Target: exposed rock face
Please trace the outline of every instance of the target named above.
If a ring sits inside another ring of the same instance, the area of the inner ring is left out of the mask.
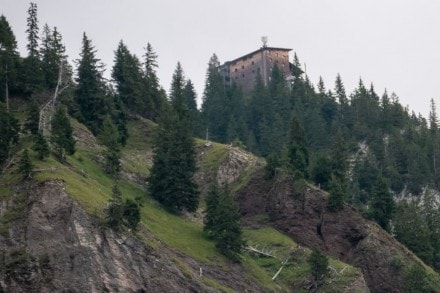
[[[183,258],[165,248],[157,250],[147,248],[140,240],[129,233],[122,236],[107,228],[100,227],[90,216],[85,213],[77,203],[70,198],[64,190],[62,182],[49,181],[30,187],[27,196],[23,218],[10,222],[8,232],[0,234],[0,291],[11,292],[107,292],[174,292],[215,292],[218,291],[203,284],[196,274],[183,271],[174,260]],[[230,271],[225,273],[218,269],[206,267],[204,276],[230,280],[229,285],[239,291],[248,289],[255,290],[251,284],[246,284],[240,280],[240,272],[233,266]],[[194,261],[188,263],[189,270],[197,272],[201,265]]]
[[[228,149],[228,157],[226,161],[222,164],[220,166],[217,172],[216,180],[219,186],[224,186],[232,183],[238,179],[243,173],[246,168],[253,166],[257,163],[257,158],[251,154],[240,149],[241,148],[229,146]]]
[[[270,182],[263,179],[262,171],[253,177],[249,185],[238,194],[242,213],[247,223],[254,222],[253,218],[258,215],[267,214],[270,218],[271,225],[289,235],[299,243],[309,247],[318,247],[327,254],[358,267],[362,269],[366,281],[371,292],[405,292],[403,274],[403,270],[396,265],[396,258],[401,258],[406,260],[415,261],[405,248],[376,224],[363,218],[355,209],[347,205],[340,212],[330,212],[327,208],[327,196],[323,191],[313,189],[307,186],[300,192],[295,191],[294,178],[290,177],[278,178]]]

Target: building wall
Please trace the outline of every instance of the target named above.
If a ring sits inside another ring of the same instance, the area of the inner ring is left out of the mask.
[[[229,76],[227,76],[227,81],[233,83],[242,88],[243,92],[247,93],[251,92],[255,85],[256,78],[259,72],[266,86],[270,81],[271,73],[275,64],[284,72],[285,76],[290,76],[289,61],[289,50],[285,49],[263,48],[257,51],[230,62],[228,62]],[[223,71],[225,71],[227,67],[223,67]]]

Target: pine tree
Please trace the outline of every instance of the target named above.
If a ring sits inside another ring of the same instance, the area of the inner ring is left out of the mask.
[[[146,89],[146,99],[152,103],[152,107],[151,112],[147,117],[155,121],[159,118],[159,114],[161,113],[163,104],[165,103],[165,96],[160,88],[159,81],[156,70],[158,68],[158,64],[157,60],[158,56],[150,43],[147,43],[146,52],[144,56],[144,77]]]
[[[332,166],[332,179],[330,183],[329,208],[334,211],[342,208],[343,204],[347,197],[348,189],[347,175],[348,167],[348,158],[347,151],[344,139],[342,133],[338,131],[333,147],[331,160]]]
[[[298,114],[293,116],[291,123],[289,132],[288,151],[288,155],[289,165],[295,173],[300,178],[308,177],[309,153],[306,144],[306,140],[304,130],[298,118]]]
[[[19,57],[17,50],[17,44],[15,36],[5,16],[0,14],[0,101],[6,103],[6,107],[8,108],[9,100],[8,102],[9,92],[18,92],[18,79]]]
[[[328,257],[324,255],[316,248],[314,248],[308,259],[308,262],[310,267],[310,271],[314,279],[318,286],[321,284],[328,273],[328,268],[329,262]]]
[[[124,207],[123,216],[126,222],[126,224],[130,229],[135,230],[136,230],[141,218],[139,205],[131,199],[127,199],[124,204]]]
[[[129,51],[121,39],[115,52],[114,65],[112,69],[112,77],[116,84],[117,95],[130,110],[136,113],[149,117],[147,113],[151,113],[152,109],[150,98],[146,96],[143,83],[141,65],[139,59]]]
[[[105,115],[109,114],[110,108],[106,100],[106,90],[102,75],[100,60],[96,58],[95,54],[96,52],[91,42],[84,32],[82,43],[82,50],[80,54],[81,59],[78,60],[77,85],[75,93],[75,100],[79,108],[78,118],[97,136]]]
[[[201,113],[204,126],[203,128],[209,130],[209,135],[211,140],[222,142],[226,142],[227,128],[229,121],[229,116],[227,110],[227,98],[225,86],[223,79],[218,70],[220,63],[217,56],[214,54],[210,59],[208,63],[208,67],[206,76],[205,87],[203,95],[203,101]]]
[[[103,123],[102,128],[98,136],[100,143],[104,145],[106,149],[104,156],[105,156],[106,162],[105,168],[106,172],[116,177],[119,173],[121,165],[120,162],[120,150],[119,137],[118,130],[112,121],[108,114],[104,119]]]
[[[4,104],[0,102],[0,165],[9,157],[10,153],[11,147],[18,142],[18,133],[20,129],[18,121],[12,114],[8,112]]]
[[[24,61],[23,65],[24,69],[22,78],[24,82],[25,92],[29,95],[36,92],[40,90],[43,84],[44,80],[41,67],[41,64],[38,47],[39,47],[39,31],[37,15],[37,4],[32,2],[31,1],[28,11],[27,26],[27,30],[26,30],[28,42],[27,46],[28,52],[28,57]]]
[[[211,187],[206,197],[206,206],[204,223],[204,227],[203,229],[209,238],[214,239],[216,235],[216,227],[217,223],[221,220],[221,216],[217,212],[219,206],[221,193],[217,185],[213,184]]]
[[[177,109],[167,107],[161,117],[160,123],[154,138],[153,147],[153,165],[150,176],[149,183],[150,181],[149,189],[151,195],[169,209],[177,212],[185,209],[189,211],[196,211],[199,201],[197,185],[194,181],[194,174],[196,170],[196,164],[193,138],[187,114],[176,112],[184,107],[177,104],[178,99],[174,99],[174,103]]]
[[[38,153],[38,159],[43,160],[44,160],[49,156],[50,152],[48,144],[46,140],[42,134],[40,133],[42,132],[37,132],[34,136],[33,150]]]
[[[42,43],[40,51],[41,61],[42,70],[44,75],[46,87],[51,90],[55,89],[58,82],[58,77],[59,77],[61,62],[64,65],[63,70],[64,72],[68,72],[68,68],[65,68],[67,64],[67,57],[65,53],[65,48],[62,42],[62,37],[55,26],[52,30],[46,23],[43,29],[43,34]],[[70,79],[70,75],[68,78]]]
[[[110,227],[116,229],[122,224],[124,213],[124,205],[122,199],[122,195],[117,182],[114,183],[112,190],[112,198],[110,199],[106,217],[107,223]]]
[[[197,134],[197,132],[200,136],[203,132],[199,119],[199,113],[197,108],[197,104],[196,100],[197,98],[193,83],[189,80],[188,80],[185,85],[184,89],[185,103],[189,113],[188,112],[193,131],[193,134]]]
[[[393,220],[394,232],[397,239],[412,251],[426,263],[430,265],[433,263],[433,257],[434,251],[430,241],[430,231],[428,226],[420,209],[419,201],[416,200],[412,202],[401,202],[397,205]]]
[[[212,186],[207,198],[207,205],[204,230],[210,238],[213,238],[216,243],[216,247],[222,254],[235,261],[239,261],[239,255],[244,244],[240,223],[240,214],[237,206],[232,196],[227,191],[221,192],[216,186]]]
[[[59,160],[64,161],[65,159],[65,154],[72,155],[75,153],[75,141],[72,135],[73,131],[70,122],[69,118],[67,116],[66,111],[64,107],[58,107],[58,108],[53,117],[51,123],[51,141],[55,150],[55,154]]]
[[[384,229],[389,231],[389,222],[392,218],[395,206],[395,204],[391,192],[389,191],[389,187],[385,180],[380,176],[375,185],[372,193],[372,197],[370,205],[371,205],[371,215],[374,220]]]
[[[22,153],[21,158],[19,162],[19,170],[23,175],[23,179],[29,178],[33,168],[33,165],[30,159],[28,149],[25,149]]]
[[[28,42],[27,47],[29,56],[38,58],[39,54],[38,50],[39,44],[39,31],[37,15],[37,4],[33,2],[31,2],[28,11],[27,26],[27,30],[26,30]]]
[[[28,106],[27,117],[25,123],[25,129],[29,131],[34,135],[37,134],[39,126],[39,116],[40,118],[39,108],[37,103],[35,99],[34,98],[29,102]]]

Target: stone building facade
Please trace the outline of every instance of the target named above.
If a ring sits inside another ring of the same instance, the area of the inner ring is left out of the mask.
[[[220,72],[223,77],[226,84],[230,85],[235,84],[242,89],[242,91],[246,94],[251,92],[255,85],[256,79],[259,73],[265,85],[267,85],[270,81],[272,71],[275,65],[284,72],[285,77],[288,78],[291,76],[291,69],[292,64],[289,61],[289,53],[291,49],[269,47],[264,46],[255,51],[234,60],[226,62],[219,68]]]

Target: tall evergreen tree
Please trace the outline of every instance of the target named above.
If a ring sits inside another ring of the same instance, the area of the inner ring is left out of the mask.
[[[371,215],[374,220],[384,229],[389,231],[390,229],[389,223],[392,218],[394,210],[395,205],[393,197],[390,191],[389,192],[389,187],[385,180],[380,176],[375,185],[372,193],[371,208]]]
[[[116,181],[112,188],[112,196],[109,202],[109,205],[107,211],[106,217],[107,223],[111,228],[116,229],[122,224],[124,212],[124,205],[122,199],[122,195],[117,182]]]
[[[37,14],[37,4],[33,2],[31,2],[28,10],[27,27],[26,31],[27,35],[28,44],[27,45],[28,53],[30,57],[34,57],[39,58],[39,54],[38,50],[39,44],[39,30]]]
[[[199,200],[197,187],[193,177],[196,170],[196,165],[194,143],[188,111],[184,103],[183,86],[183,72],[179,64],[173,76],[171,95],[172,94],[171,100],[172,106],[165,109],[161,116],[161,120],[154,139],[153,148],[153,165],[150,176],[150,194],[165,206],[171,210],[178,211],[185,209],[189,211],[196,211]]]
[[[416,200],[412,202],[407,202],[403,201],[397,204],[395,214],[393,220],[394,232],[397,239],[412,251],[426,263],[431,265],[433,261],[433,248],[430,241],[430,233],[429,228],[420,209],[419,202],[420,201]]]
[[[341,131],[339,131],[336,136],[336,138],[333,145],[331,161],[332,165],[332,179],[330,184],[329,207],[332,210],[337,210],[342,208],[343,204],[347,197],[348,190],[348,182],[347,178],[348,166],[348,156],[345,141]]]
[[[52,119],[51,124],[51,141],[53,145],[55,153],[59,160],[64,161],[65,159],[65,154],[69,155],[73,155],[75,152],[75,141],[72,135],[73,131],[70,122],[69,118],[67,116],[66,111],[64,107],[58,107]]]
[[[111,73],[116,85],[117,93],[119,97],[127,107],[127,108],[136,113],[143,115],[152,111],[152,106],[145,93],[144,89],[141,65],[139,59],[129,51],[121,39],[115,52],[114,66]]]
[[[33,168],[33,165],[30,159],[28,149],[26,148],[22,153],[19,163],[19,170],[23,175],[23,179],[29,178]]]
[[[39,112],[39,108],[37,103],[35,99],[33,98],[28,104],[27,116],[26,118],[25,125],[25,129],[29,131],[34,135],[38,132],[39,122],[40,113]]]
[[[67,57],[65,53],[65,48],[62,42],[62,37],[55,26],[52,30],[46,23],[43,29],[43,34],[42,43],[40,51],[41,61],[42,70],[44,75],[46,87],[51,90],[55,89],[59,79],[60,69],[61,63],[63,63],[63,71],[68,73],[68,68],[65,68],[67,64]]]
[[[328,275],[328,268],[329,262],[328,257],[324,255],[316,248],[314,248],[308,259],[308,262],[310,267],[310,271],[314,279],[318,286],[322,283],[324,278]]]
[[[232,196],[227,191],[221,192],[217,187],[213,186],[207,196],[207,205],[204,230],[216,243],[216,246],[222,254],[233,260],[238,261],[239,259],[239,255],[244,244],[240,223],[240,214],[237,206]]]
[[[208,63],[208,67],[206,76],[205,87],[203,96],[202,113],[204,129],[208,129],[210,138],[215,141],[226,142],[228,119],[229,116],[227,112],[227,98],[225,85],[222,77],[219,72],[219,68],[220,62],[215,54],[210,59]]]
[[[25,92],[29,95],[34,93],[41,89],[44,81],[41,65],[40,57],[38,47],[39,49],[39,29],[37,15],[37,4],[32,2],[31,1],[28,11],[27,26],[27,30],[26,30],[28,42],[27,46],[28,52],[28,57],[24,61],[23,65],[24,69],[22,79],[24,82]]]
[[[32,148],[38,155],[38,159],[43,160],[47,158],[49,156],[50,152],[48,144],[45,138],[44,137],[41,133],[42,132],[37,131],[37,132],[34,136],[33,148]]]
[[[308,176],[309,154],[308,149],[306,145],[306,140],[304,130],[298,118],[298,114],[293,116],[291,123],[289,134],[288,151],[288,155],[289,165],[291,169],[301,178]]]
[[[119,134],[117,128],[111,120],[110,116],[108,114],[104,119],[102,128],[98,136],[100,143],[104,145],[106,149],[104,156],[106,160],[105,168],[106,172],[116,177],[119,173],[121,165],[120,162],[120,153]]]
[[[5,102],[8,108],[9,101],[7,101],[10,92],[19,92],[19,82],[18,78],[19,60],[19,56],[17,50],[17,44],[15,36],[5,16],[1,14],[0,19],[0,101]]]
[[[0,165],[9,157],[11,148],[14,144],[18,142],[18,133],[20,129],[17,119],[10,113],[6,109],[6,105],[0,102]]]
[[[110,113],[109,105],[107,99],[105,86],[102,75],[100,60],[95,57],[96,52],[91,42],[84,32],[82,43],[82,49],[80,55],[81,59],[78,60],[78,70],[76,80],[78,84],[75,93],[75,100],[79,108],[78,118],[97,136],[105,116],[105,115]]]
[[[158,75],[156,71],[158,67],[158,63],[157,60],[158,56],[150,43],[147,43],[146,51],[144,57],[144,77],[146,89],[146,100],[151,101],[152,107],[151,112],[147,117],[153,120],[157,120],[161,112],[163,104],[165,103],[165,96],[163,92],[160,88]]]

